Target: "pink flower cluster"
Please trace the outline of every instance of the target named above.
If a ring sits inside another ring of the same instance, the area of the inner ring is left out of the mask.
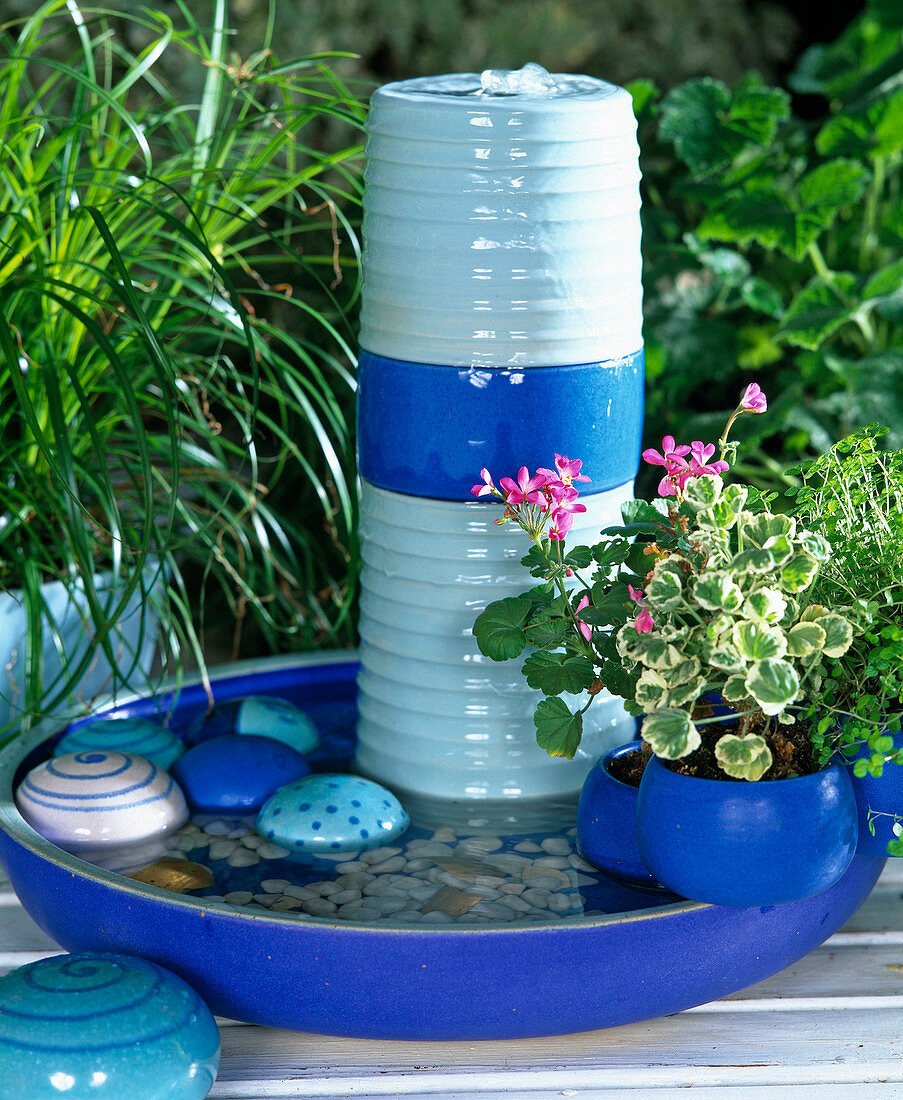
[[[589,482],[590,478],[580,473],[582,461],[555,454],[555,470],[538,468],[535,476],[531,477],[527,466],[521,467],[516,481],[508,477],[501,478],[497,488],[487,468],[481,470],[482,484],[474,485],[471,491],[475,496],[493,495],[504,500],[508,507],[508,513],[522,520],[521,506],[530,506],[535,509],[542,527],[548,522],[548,538],[563,541],[573,525],[574,514],[586,511],[586,506],[577,502],[579,491],[574,485],[574,481]]]
[[[637,604],[639,610],[633,624],[638,633],[647,633],[651,632],[654,626],[654,619],[645,601],[642,589],[635,589],[632,585],[628,584],[628,589],[629,595],[632,601]]]
[[[659,495],[663,497],[681,495],[691,477],[710,476],[722,473],[729,469],[728,463],[722,459],[710,461],[716,449],[713,444],[705,445],[700,441],[694,441],[689,445],[677,445],[673,436],[665,436],[662,441],[662,453],[653,448],[643,451],[642,456],[648,464],[664,466],[666,471],[658,487]]]

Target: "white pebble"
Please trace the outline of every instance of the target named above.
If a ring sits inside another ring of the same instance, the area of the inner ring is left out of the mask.
[[[428,924],[447,924],[452,922],[452,917],[445,913],[438,910],[434,910],[421,916],[419,923]]]
[[[410,857],[423,858],[421,857],[440,858],[451,858],[454,854],[454,850],[449,845],[438,843],[423,839],[417,839],[408,843],[407,847],[407,851]]]
[[[435,884],[426,884],[412,888],[407,892],[411,898],[419,902],[424,903],[434,896],[441,888]]]
[[[592,873],[598,873],[596,868],[576,853],[569,856],[569,864],[575,869],[579,871],[584,871]]]
[[[257,853],[251,850],[239,846],[227,859],[228,864],[235,867],[246,867],[256,865],[259,861],[259,857]]]
[[[289,850],[266,840],[257,850],[261,858],[268,859],[279,859],[289,855]]]
[[[338,876],[335,881],[342,888],[360,889],[376,877],[372,874],[360,871]]]
[[[523,840],[514,846],[514,851],[524,853],[538,853],[543,850],[536,842],[529,840]]]
[[[327,897],[340,891],[341,887],[335,882],[331,880],[326,880],[307,884],[307,888],[320,896]]]
[[[233,828],[226,834],[228,838],[233,839],[240,840],[251,832],[250,826],[240,825]]]
[[[267,893],[262,894],[255,894],[254,899],[255,901],[266,908],[268,908],[274,904],[278,899],[277,894]]]
[[[204,825],[204,831],[211,836],[220,837],[226,837],[233,829],[232,825],[223,821],[215,820]]]
[[[536,858],[533,862],[536,867],[551,868],[562,870],[571,869],[569,861],[566,857],[558,855],[547,855]]]
[[[212,843],[209,850],[209,858],[215,860],[222,860],[228,858],[238,845],[236,840],[232,839],[219,839]]]
[[[234,891],[224,895],[224,901],[229,904],[241,906],[245,905],[253,900],[253,894],[249,891]]]
[[[551,894],[548,899],[548,906],[551,910],[561,913],[575,908],[575,903],[574,899],[565,894],[557,893],[559,894]]]
[[[548,908],[550,895],[549,892],[535,887],[525,889],[521,897],[532,906],[540,908]]]
[[[407,897],[409,892],[408,890],[382,883],[377,880],[367,884],[363,888],[362,892],[364,896],[382,897]]]
[[[291,885],[288,880],[282,879],[276,880],[269,879],[262,880],[260,884],[262,889],[269,894],[280,894],[284,893],[285,888]]]
[[[458,845],[457,851],[460,853],[477,852],[489,853],[497,851],[504,846],[501,838],[494,836],[478,836],[467,839]]]
[[[519,913],[529,912],[532,906],[521,897],[514,895],[502,895],[499,899],[498,904],[505,906]]]
[[[330,900],[335,904],[339,906],[355,901],[359,901],[362,897],[361,891],[356,889],[344,889],[330,895]]]
[[[249,833],[241,838],[240,844],[248,849],[255,850],[261,846],[264,842],[263,838],[255,833]]]
[[[357,859],[343,862],[335,867],[336,873],[340,875],[368,871],[369,865]]]
[[[371,922],[379,919],[380,915],[376,910],[367,908],[358,903],[348,903],[337,910],[337,914],[341,919],[365,922]]]
[[[290,884],[284,888],[283,893],[285,896],[290,897],[304,901],[316,899],[319,895],[315,890],[307,886],[301,886]]]
[[[562,837],[548,837],[543,839],[540,843],[542,850],[550,855],[557,856],[569,856],[572,852],[572,846],[566,838]]]
[[[407,908],[407,900],[402,898],[384,897],[370,897],[364,899],[361,903],[362,907],[374,910],[381,915],[386,915],[394,913]]]
[[[280,897],[271,905],[271,911],[282,912],[289,910],[295,910],[300,909],[303,903],[302,900],[290,897]]]
[[[310,915],[324,917],[335,915],[338,906],[324,898],[313,898],[302,903],[302,910]]]
[[[386,846],[372,849],[361,854],[361,860],[367,864],[373,866],[400,854],[402,850],[396,847],[390,847]]]
[[[422,871],[434,866],[434,860],[427,858],[408,859],[404,869],[406,873],[414,875]]]
[[[399,872],[405,868],[406,861],[405,857],[401,855],[397,855],[389,858],[373,866],[374,871],[379,874]]]
[[[506,894],[521,895],[527,888],[523,882],[518,883],[507,882],[499,885],[499,891]]]
[[[448,826],[443,826],[436,829],[433,834],[432,840],[440,843],[453,842],[458,838],[454,829]]]

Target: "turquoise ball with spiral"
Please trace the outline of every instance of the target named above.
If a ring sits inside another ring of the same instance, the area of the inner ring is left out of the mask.
[[[220,1041],[215,1019],[195,991],[174,974],[149,961],[118,954],[84,953],[51,957],[19,968],[0,979],[0,1079],[3,1096],[32,1100],[108,1100],[202,1100],[213,1086],[219,1066]]]

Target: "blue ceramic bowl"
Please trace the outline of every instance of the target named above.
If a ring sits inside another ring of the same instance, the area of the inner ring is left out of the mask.
[[[578,804],[577,819],[578,849],[584,858],[611,877],[638,887],[661,889],[640,858],[636,837],[636,812],[638,789],[614,777],[610,770],[611,762],[641,752],[641,742],[635,740],[610,751],[593,766],[583,786]]]
[[[653,756],[643,773],[637,805],[637,844],[643,860],[656,879],[681,896],[728,906],[774,905],[816,896],[839,880],[849,866],[856,850],[858,830],[855,796],[845,767],[834,764],[816,773],[796,778],[755,782],[705,779],[677,774]]]
[[[118,951],[148,959],[176,973],[193,986],[215,1014],[269,1026],[355,1037],[409,1040],[463,1040],[521,1038],[608,1027],[676,1012],[726,995],[777,972],[816,947],[848,920],[872,889],[885,860],[859,855],[836,885],[813,899],[776,907],[732,908],[684,902],[649,908],[649,895],[623,889],[623,911],[546,925],[427,927],[370,925],[242,910],[166,891],[104,871],[58,849],[33,832],[16,810],[12,796],[15,778],[49,751],[55,729],[35,730],[0,753],[0,859],[23,905],[39,925],[69,951]],[[353,715],[357,665],[353,654],[279,658],[229,669],[211,678],[216,703],[252,693],[290,698],[307,710],[342,707]],[[135,699],[116,708],[115,713],[151,716],[172,706],[180,727],[207,709],[203,686],[187,683],[177,698]],[[342,765],[330,757],[330,729],[320,727],[325,739],[317,762],[322,771]]]

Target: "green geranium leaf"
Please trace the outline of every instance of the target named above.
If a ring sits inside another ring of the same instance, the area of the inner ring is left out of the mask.
[[[724,499],[735,512],[740,513],[746,504],[748,496],[748,488],[735,483],[731,483],[724,488]]]
[[[788,561],[793,553],[793,547],[790,541],[786,535],[780,535],[769,538],[764,545],[763,549],[769,550],[773,556],[776,564],[780,565]]]
[[[720,738],[715,747],[715,756],[723,770],[729,775],[735,778],[757,782],[772,764],[772,755],[764,739],[758,735],[750,734],[743,736],[729,734]]]
[[[621,564],[625,561],[631,545],[626,538],[610,538],[601,541],[592,547],[592,558],[599,565],[605,567]]]
[[[885,157],[903,148],[903,89],[898,89],[890,94],[878,97],[855,112],[844,112],[833,115],[815,137],[816,150],[823,155],[846,154],[857,156]]]
[[[801,657],[821,650],[825,643],[826,633],[818,623],[800,623],[790,629],[787,633],[787,653],[792,656],[797,656]]]
[[[646,716],[642,726],[642,736],[651,746],[655,754],[666,759],[677,759],[687,755],[699,746],[701,741],[698,731],[685,710],[666,708],[656,711]]]
[[[593,560],[592,550],[586,546],[576,546],[568,552],[564,560],[565,565],[573,569],[587,569]]]
[[[781,584],[786,591],[793,592],[800,592],[808,588],[814,579],[819,567],[819,560],[807,551],[799,551],[783,567],[780,574]]]
[[[529,686],[549,696],[559,695],[564,692],[576,694],[588,688],[592,683],[595,677],[593,665],[586,657],[539,651],[529,655],[524,663],[523,672]]]
[[[561,698],[543,698],[536,708],[534,715],[534,723],[537,733],[537,743],[551,756],[572,759],[582,739],[582,714],[572,714],[567,705]]]
[[[646,523],[656,525],[665,525],[667,504],[660,498],[660,504],[665,506],[665,511],[654,503],[639,499],[633,499],[621,504],[621,514],[624,525],[630,525],[640,523]]]
[[[636,672],[629,671],[618,661],[606,660],[599,671],[599,676],[606,690],[621,698],[628,699],[633,696],[638,678]]]
[[[662,674],[654,669],[644,668],[637,682],[634,697],[637,704],[645,710],[650,710],[665,706],[668,700],[668,686]]]
[[[569,620],[559,616],[537,616],[524,628],[528,644],[539,649],[555,649],[562,645],[572,629],[572,625]]]
[[[783,632],[779,627],[753,620],[739,622],[734,626],[732,638],[734,644],[741,655],[748,661],[762,661],[768,658],[780,658],[786,653],[786,642]]]
[[[745,683],[747,695],[755,700],[766,715],[774,715],[779,713],[796,698],[799,688],[799,680],[794,667],[784,660],[771,658],[758,661],[754,664],[747,675]]]
[[[738,672],[742,670],[745,676],[747,665],[735,646],[723,642],[710,646],[704,646],[704,655],[709,664],[716,669],[729,672]]]
[[[683,707],[693,702],[699,697],[701,689],[701,681],[698,679],[693,679],[684,684],[669,688],[669,704],[674,707]]]
[[[750,619],[756,619],[771,623],[779,622],[785,614],[788,600],[776,589],[764,587],[750,594],[743,607],[743,614]]]
[[[535,577],[545,577],[548,570],[548,565],[537,545],[535,543],[530,546],[528,551],[521,559],[521,564]]]
[[[853,635],[852,626],[844,617],[837,614],[828,614],[817,620],[817,625],[823,628],[826,636],[822,651],[826,657],[837,658],[846,653],[852,641]]]
[[[696,656],[682,659],[671,667],[662,672],[670,692],[678,686],[692,681],[696,682],[699,678],[701,665],[699,660]]]
[[[741,296],[746,305],[759,312],[776,319],[783,315],[785,306],[783,298],[779,290],[772,284],[759,276],[753,276],[744,283],[741,288]]]
[[[526,618],[532,608],[531,600],[521,597],[511,597],[492,603],[478,616],[474,624],[473,633],[481,652],[493,660],[500,661],[511,659],[520,655],[527,644],[527,639],[524,627]]]
[[[726,499],[721,498],[711,508],[701,509],[698,513],[696,519],[699,527],[716,531],[725,531],[733,527],[737,520],[737,511],[733,509]]]
[[[862,292],[863,299],[873,299],[893,295],[903,288],[903,259],[899,259],[878,271],[865,283]]]
[[[726,571],[711,571],[698,575],[695,579],[693,586],[693,597],[704,608],[708,610],[736,611],[742,602],[742,592]]]
[[[848,273],[837,273],[830,284],[816,276],[795,298],[788,309],[776,337],[796,346],[811,350],[817,350],[825,340],[844,324],[852,316],[853,308],[849,297],[855,286],[855,277]]]

